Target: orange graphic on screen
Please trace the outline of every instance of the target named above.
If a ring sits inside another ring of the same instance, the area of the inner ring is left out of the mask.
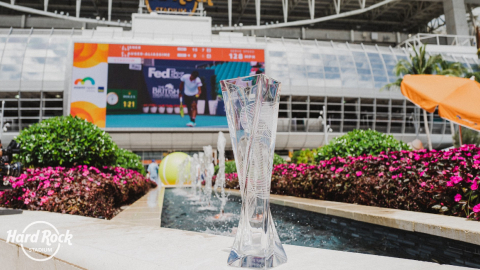
[[[101,128],[104,128],[106,124],[106,108],[101,108],[89,102],[85,101],[79,101],[71,103],[71,116],[77,116],[80,118],[85,119]]]
[[[102,44],[80,43],[74,43],[74,61],[73,63],[74,67],[83,68],[88,68],[93,67],[101,63],[108,63],[109,44]]]

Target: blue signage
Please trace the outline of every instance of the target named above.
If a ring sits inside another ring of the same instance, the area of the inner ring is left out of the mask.
[[[145,0],[147,8],[150,12],[164,12],[187,13],[193,13],[196,11],[199,2],[206,2],[209,6],[213,6],[212,0]]]
[[[144,66],[143,69],[145,79],[150,97],[154,104],[159,105],[179,105],[180,79],[183,75],[192,73],[195,69],[178,66]],[[215,82],[215,74],[214,70],[208,69],[198,69],[199,77],[203,84],[202,89],[206,100],[212,100],[212,81]]]

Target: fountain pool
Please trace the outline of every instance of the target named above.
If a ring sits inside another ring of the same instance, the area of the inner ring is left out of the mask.
[[[277,230],[282,243],[303,246],[378,255],[410,259],[415,259],[427,261],[432,261],[431,258],[426,258],[416,254],[412,254],[399,247],[394,240],[390,241],[387,236],[383,239],[366,239],[359,230],[366,230],[360,227],[353,230],[358,230],[358,234],[345,233],[346,226],[352,225],[344,223],[341,218],[335,219],[337,223],[325,222],[325,215],[310,212],[294,208],[271,204],[271,209]],[[218,235],[235,236],[235,231],[238,224],[241,207],[241,197],[230,195],[224,209],[227,216],[218,218],[218,211],[198,211],[199,206],[186,199],[190,193],[190,189],[167,189],[165,193],[161,221],[161,227],[178,229]],[[213,200],[215,206],[219,209],[220,204],[219,200]]]

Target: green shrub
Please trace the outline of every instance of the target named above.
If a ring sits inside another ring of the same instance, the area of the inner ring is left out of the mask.
[[[125,149],[119,148],[116,153],[117,158],[115,166],[118,167],[122,167],[122,168],[135,170],[143,175],[145,175],[145,170],[140,157],[136,154],[130,151]]]
[[[283,158],[275,153],[274,154],[273,163],[274,165],[285,164],[287,163]]]
[[[304,149],[296,151],[295,151],[291,159],[292,163],[301,164],[313,164],[317,161],[315,161],[315,157],[317,154],[317,150],[315,149]]]
[[[236,164],[234,160],[230,161],[227,161],[225,164],[225,173],[233,173],[237,172]]]
[[[107,133],[88,121],[76,117],[68,116],[62,116],[48,119],[22,130],[16,138],[17,142],[21,144],[21,152],[16,158],[26,166],[44,167],[51,166],[71,166],[83,164],[94,166],[114,165],[116,160],[116,153],[119,149],[108,133]]]
[[[377,155],[381,152],[408,150],[410,149],[407,144],[397,140],[391,135],[389,135],[369,129],[370,130],[354,130],[340,137],[333,139],[329,144],[322,147],[317,150],[315,161],[332,159],[331,158],[335,157],[360,156],[365,154],[370,155]]]
[[[225,173],[236,173],[237,171],[236,164],[234,160],[230,161],[226,161],[225,166]],[[274,165],[282,164],[286,164],[286,161],[278,155],[276,154],[274,154]],[[216,175],[218,173],[219,167],[217,164],[214,168],[215,168],[215,172],[213,173]]]

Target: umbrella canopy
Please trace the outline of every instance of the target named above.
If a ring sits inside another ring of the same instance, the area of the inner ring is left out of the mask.
[[[480,84],[475,81],[463,78],[442,76],[443,75],[405,75],[401,85],[401,92],[405,97],[428,112],[433,113],[438,106],[438,114],[443,118],[475,130],[480,130]]]

